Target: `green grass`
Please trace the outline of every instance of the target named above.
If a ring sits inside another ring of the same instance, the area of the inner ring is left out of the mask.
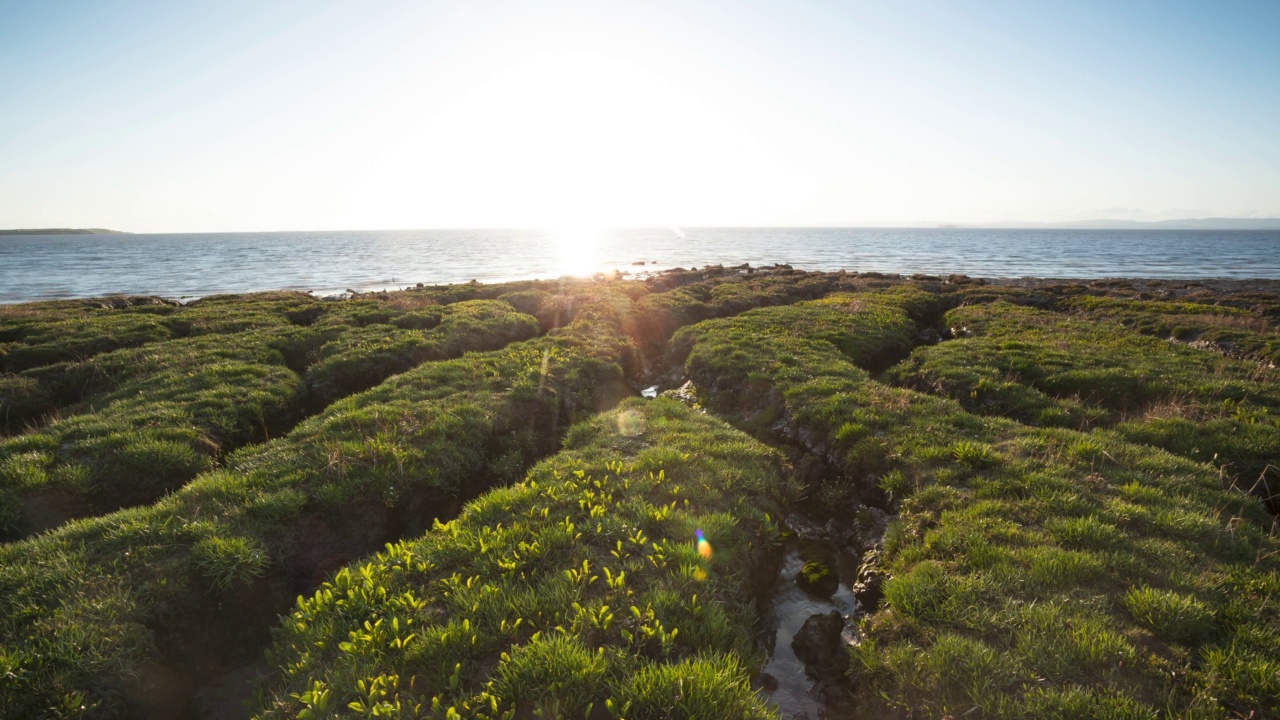
[[[209,298],[183,306],[147,298],[106,299],[95,301],[65,301],[12,306],[0,309],[0,421],[0,428],[15,432],[51,414],[75,412],[75,405],[96,393],[106,391],[119,379],[138,376],[154,368],[156,361],[174,351],[167,349],[154,350],[151,346],[175,339],[206,336],[205,347],[223,347],[222,358],[241,361],[256,352],[252,341],[239,357],[234,346],[214,337],[268,329],[279,332],[296,325],[304,325],[322,309],[319,302],[302,293],[263,293]]]
[[[852,314],[843,325],[826,325],[816,307],[809,326],[794,317],[771,326],[748,312],[735,321],[704,323],[675,336],[673,347],[693,336],[684,366],[698,385],[698,399],[762,436],[781,432],[849,477],[875,479],[901,513],[883,540],[882,568],[888,575],[882,605],[861,622],[850,681],[864,711],[919,717],[1199,717],[1253,710],[1262,715],[1280,713],[1280,698],[1270,677],[1280,645],[1279,543],[1271,533],[1271,519],[1256,500],[1220,484],[1216,469],[1106,434],[1042,428],[968,414],[957,402],[877,383],[858,364],[887,327],[875,314]],[[986,307],[993,322],[1024,310],[999,304]]]
[[[1218,465],[1246,491],[1258,486],[1260,496],[1267,497],[1265,478],[1274,492],[1280,487],[1280,468],[1274,467],[1280,442],[1280,376],[1273,369],[1141,335],[1115,323],[997,303],[953,309],[945,319],[952,327],[967,327],[972,336],[917,350],[911,358],[886,375],[893,383],[953,396],[972,412],[1009,417],[1030,425],[1110,429],[1129,440],[1161,447],[1192,459]]]
[[[867,377],[860,367],[875,367],[908,352],[917,329],[911,313],[925,314],[936,299],[915,289],[907,288],[892,293],[834,294],[818,301],[750,311],[730,319],[708,321],[682,329],[671,340],[669,353],[675,362],[681,362],[688,377],[696,384],[699,401],[753,434],[776,441],[807,445],[814,454],[841,462],[836,454],[862,454],[861,462],[868,463],[862,474],[874,471],[883,460],[874,438],[869,437],[857,419],[850,418],[830,427],[826,399],[810,402],[814,394],[835,390],[814,378],[852,373],[850,377],[860,381]],[[848,449],[812,442],[816,431]],[[809,428],[804,434],[796,431],[802,426]]]
[[[389,318],[389,322],[373,323],[344,331],[328,339],[314,351],[315,362],[305,373],[312,407],[325,407],[338,398],[372,387],[386,378],[424,362],[459,356],[464,352],[494,349],[513,341],[531,338],[540,331],[533,317],[514,311],[510,304],[492,300],[476,300],[409,310]]]
[[[666,341],[680,328],[704,320],[735,315],[754,308],[783,305],[819,298],[847,285],[847,279],[837,274],[807,274],[782,270],[741,275],[736,271],[712,271],[708,273],[681,273],[662,275],[649,283],[652,292],[637,299],[635,310],[628,318],[628,333],[633,337],[640,352],[651,362],[660,359]]]
[[[334,712],[400,717],[595,717],[660,718],[770,717],[765,706],[749,688],[749,668],[759,661],[754,648],[753,569],[764,564],[779,535],[768,514],[789,503],[796,491],[782,470],[781,456],[721,423],[668,400],[633,401],[572,430],[563,451],[533,468],[523,483],[484,495],[454,520],[418,539],[395,544],[371,560],[345,568],[310,597],[301,600],[277,632],[270,657],[277,670],[263,686],[259,718],[321,716]],[[714,548],[711,558],[701,557],[693,542],[699,528]]]
[[[1185,301],[1177,302],[1080,296],[1064,304],[1064,308],[1077,311],[1084,316],[1109,318],[1143,334],[1172,339],[1222,351],[1235,356],[1258,359],[1271,364],[1280,363],[1280,335],[1275,332],[1273,321],[1263,307],[1253,308]]]
[[[329,303],[295,291],[206,297],[182,306],[149,298],[118,298],[26,304],[0,308],[0,400],[7,429],[16,430],[52,411],[64,411],[120,379],[145,372],[155,358],[171,352],[149,346],[180,338],[205,338],[204,348],[222,348],[234,360],[236,344],[218,340],[216,336],[246,337],[255,331],[282,337],[278,345],[290,367],[299,373],[321,362],[311,380],[317,408],[338,397],[373,386],[383,378],[423,361],[450,355],[448,349],[411,331],[430,331],[450,316],[443,308],[469,300],[490,300],[524,291],[561,299],[592,290],[592,283],[580,281],[553,282],[532,281],[494,285],[465,284],[414,289],[399,293],[375,293]],[[137,347],[139,352],[119,352],[104,358],[103,353]],[[517,309],[536,315],[539,307]]]
[[[435,309],[437,323],[429,330],[403,330],[387,326],[352,327],[345,325],[256,329],[225,336],[204,336],[163,342],[103,354],[79,363],[53,368],[40,378],[50,387],[69,384],[91,388],[79,404],[80,412],[29,433],[0,441],[0,531],[11,538],[52,527],[72,517],[95,514],[150,501],[216,465],[224,454],[249,442],[260,441],[287,429],[308,413],[420,363],[498,347],[536,335],[538,328],[534,319],[499,301],[470,301]],[[300,378],[289,366],[291,361],[312,363]]]
[[[107,298],[96,300],[62,301],[13,306],[0,310],[0,371],[14,373],[40,366],[80,360],[102,353],[182,337],[210,334],[232,334],[250,330],[294,324],[304,325],[323,309],[319,301],[301,292],[273,292],[244,295],[218,296],[202,299],[185,306],[159,301],[153,298]]]
[[[0,547],[0,660],[7,683],[0,688],[0,708],[5,716],[59,715],[54,709],[76,704],[93,717],[180,712],[164,704],[167,693],[137,685],[136,667],[164,667],[168,674],[188,678],[252,659],[241,657],[295,593],[313,586],[326,571],[383,545],[491,485],[516,480],[533,460],[556,449],[560,429],[617,399],[620,381],[618,358],[625,346],[607,312],[600,312],[590,322],[493,352],[426,364],[337,403],[282,438],[236,452],[223,469],[208,472],[157,503],[67,525],[36,538]]]
[[[358,716],[663,718],[770,717],[766,697],[752,692],[767,594],[776,579],[780,517],[861,547],[877,506],[895,513],[868,566],[883,575],[883,599],[858,622],[846,688],[858,715],[897,717],[1203,718],[1280,716],[1280,548],[1274,519],[1241,485],[1265,459],[1280,457],[1276,379],[1245,346],[1274,336],[1276,296],[1149,284],[1158,301],[1121,282],[1022,286],[714,267],[631,282],[612,278],[425,287],[324,302],[294,292],[216,297],[181,306],[135,297],[0,307],[0,395],[9,435],[0,439],[0,474],[18,511],[51,518],[98,491],[177,488],[149,504],[68,523],[0,549],[0,717],[184,717],[204,711],[205,692],[240,677],[272,646],[252,704],[261,718]],[[692,381],[694,406],[618,399],[682,374]],[[831,585],[833,548],[808,542],[805,573],[818,593]],[[961,331],[957,339],[921,348],[944,325]],[[692,541],[700,529],[715,550],[708,559]]]
[[[102,352],[169,339],[173,336],[163,317],[149,312],[103,311],[77,317],[69,317],[38,323],[25,323],[9,335],[15,339],[0,346],[0,365],[9,372],[17,372],[33,367],[90,356]]]

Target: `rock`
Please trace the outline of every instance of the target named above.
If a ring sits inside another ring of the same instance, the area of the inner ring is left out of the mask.
[[[919,344],[928,345],[937,344],[940,339],[939,335],[933,328],[926,328],[918,333],[917,340]]]
[[[880,547],[875,547],[866,553],[858,570],[856,582],[851,589],[857,602],[861,613],[866,614],[873,612],[883,597],[883,584],[885,577],[880,562]]]
[[[686,382],[676,389],[667,390],[660,393],[660,397],[667,397],[675,399],[683,403],[693,406],[697,406],[698,402],[696,388],[691,380]]]
[[[840,582],[834,566],[820,560],[810,560],[805,562],[796,578],[796,584],[805,591],[820,597],[830,597],[836,590]]]
[[[136,296],[116,295],[104,299],[96,305],[102,309],[123,309],[136,306],[157,305],[179,306],[181,303],[154,296]]]
[[[849,658],[841,636],[846,623],[838,611],[834,610],[825,614],[815,614],[807,619],[792,641],[792,648],[799,659],[805,663],[808,673],[820,682],[829,682],[842,676],[848,668]]]
[[[882,539],[890,517],[887,513],[875,507],[864,506],[857,509],[852,516],[832,520],[827,523],[827,536],[839,540],[846,550],[855,556],[864,556],[866,552],[876,546]]]

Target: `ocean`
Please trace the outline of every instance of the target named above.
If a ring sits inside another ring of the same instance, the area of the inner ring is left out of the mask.
[[[520,230],[439,230],[40,236],[0,236],[0,303],[127,293],[190,299],[213,294],[296,288],[321,294],[401,288],[419,283],[489,282],[619,271],[636,274],[678,267],[785,263],[801,269],[1009,277],[1096,278],[1100,277],[1280,279],[1280,231],[997,229],[720,228],[623,229],[599,233]]]

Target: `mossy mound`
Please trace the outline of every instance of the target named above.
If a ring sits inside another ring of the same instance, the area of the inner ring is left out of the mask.
[[[821,660],[823,688],[860,714],[905,717],[1280,717],[1280,537],[1265,504],[1280,452],[1280,396],[1272,362],[1280,304],[1275,288],[1157,281],[1011,282],[713,267],[628,281],[615,278],[451,285],[322,301],[295,292],[213,297],[183,306],[152,298],[114,298],[0,307],[0,522],[16,540],[0,545],[0,713],[13,718],[213,718],[246,701],[258,717],[697,718],[770,717],[769,696],[752,691],[767,610],[789,524],[837,543],[807,547],[798,583],[824,597],[839,587],[830,547],[868,549],[852,591],[865,605],[847,647],[841,617],[813,622],[796,652]],[[653,384],[668,398],[630,398]]]

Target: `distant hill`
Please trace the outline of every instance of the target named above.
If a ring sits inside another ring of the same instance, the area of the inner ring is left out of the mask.
[[[116,235],[131,234],[126,232],[100,228],[40,228],[38,229],[0,229],[0,235]]]
[[[948,225],[943,227],[1055,229],[1174,229],[1197,230],[1280,230],[1280,218],[1199,218],[1158,221],[1141,221],[1117,219],[1099,219],[1052,223],[1021,222],[1013,221],[967,225]]]
[[[1117,220],[1089,220],[1057,225],[1062,227],[1112,229],[1128,228],[1141,229],[1147,228],[1156,229],[1191,229],[1216,230],[1223,229],[1280,230],[1280,218],[1202,218],[1145,222]]]

